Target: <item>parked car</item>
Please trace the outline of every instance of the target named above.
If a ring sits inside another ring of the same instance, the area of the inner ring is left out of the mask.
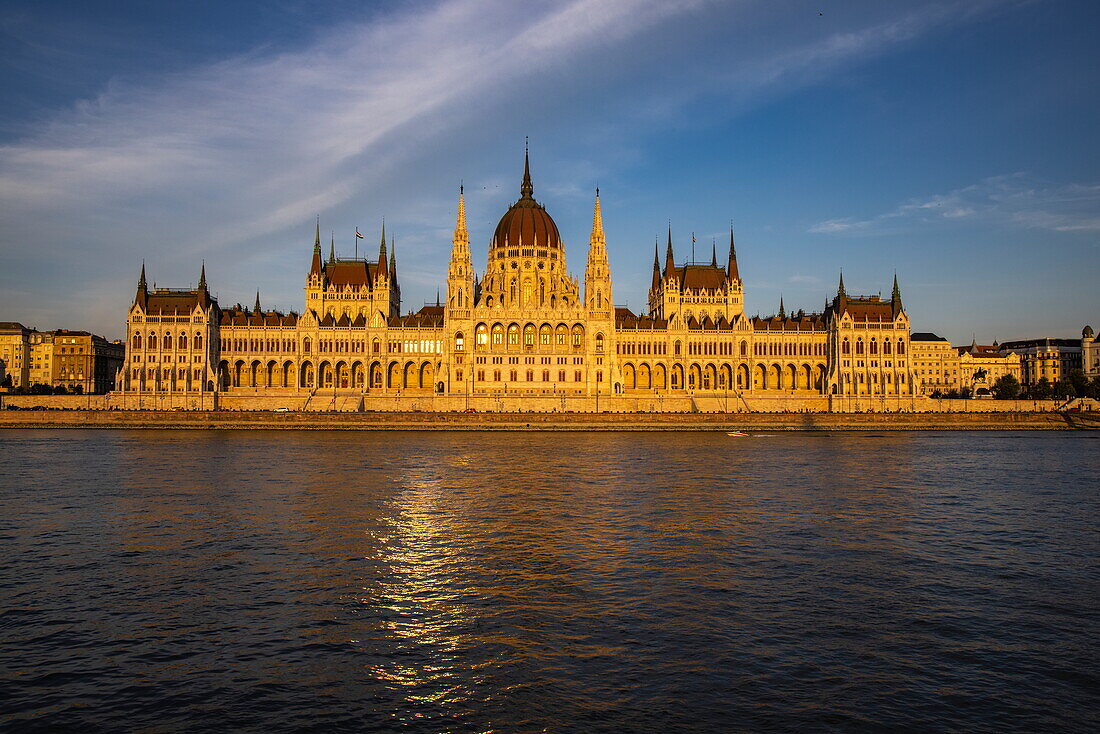
[[[281,407],[273,409],[273,412],[277,412],[284,413],[289,412],[289,409],[286,407]]]

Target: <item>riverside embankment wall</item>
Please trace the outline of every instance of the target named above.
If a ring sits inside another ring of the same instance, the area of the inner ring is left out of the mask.
[[[364,413],[177,411],[19,410],[0,412],[0,428],[150,429],[315,430],[467,430],[636,431],[838,431],[983,430],[1065,430],[1071,428],[1061,414],[1048,412],[839,414],[833,413],[721,414],[639,414],[617,413],[583,414],[540,413],[444,413],[410,412]]]

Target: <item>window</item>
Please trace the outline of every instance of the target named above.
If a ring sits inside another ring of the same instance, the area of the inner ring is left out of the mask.
[[[602,333],[598,333],[596,336],[596,352],[603,352],[604,348],[604,337]]]
[[[492,328],[492,342],[493,346],[499,346],[503,344],[504,338],[504,327],[500,324],[495,324]]]
[[[581,382],[582,380],[582,375],[581,371],[577,370],[575,371],[574,372],[574,381],[577,382]]]
[[[508,327],[508,346],[518,346],[519,340],[519,328],[517,324],[513,324]]]
[[[464,350],[464,336],[462,332],[455,333],[455,351],[460,352]]]

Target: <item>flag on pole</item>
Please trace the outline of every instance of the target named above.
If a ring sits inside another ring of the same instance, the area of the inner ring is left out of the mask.
[[[359,233],[357,227],[355,230],[355,235],[356,239],[364,239],[364,236],[360,233]]]

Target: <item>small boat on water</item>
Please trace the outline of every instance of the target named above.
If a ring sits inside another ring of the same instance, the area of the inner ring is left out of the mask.
[[[730,431],[732,432],[727,432],[726,436],[737,437],[750,437],[750,434],[742,432],[734,431]]]

